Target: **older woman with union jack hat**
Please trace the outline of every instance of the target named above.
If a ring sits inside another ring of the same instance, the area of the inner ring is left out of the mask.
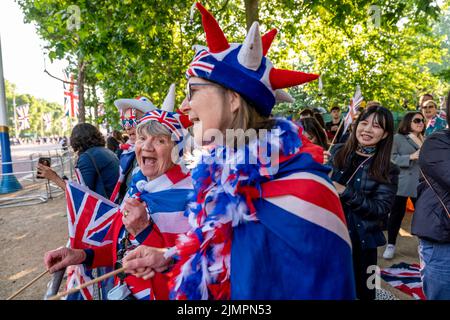
[[[127,271],[146,279],[157,275],[159,271],[175,264],[171,270],[171,299],[351,299],[355,298],[351,251],[351,243],[339,197],[328,175],[329,169],[321,164],[323,160],[321,148],[314,145],[302,135],[302,129],[286,119],[269,117],[276,101],[292,101],[291,97],[282,89],[314,80],[318,75],[275,68],[266,56],[276,33],[274,29],[261,37],[257,21],[252,25],[243,44],[229,43],[215,19],[200,3],[195,5],[201,14],[208,46],[195,46],[196,54],[187,72],[188,81],[187,94],[182,109],[194,123],[193,132],[200,156],[192,173],[194,189],[187,212],[192,229],[178,240],[175,246],[169,249],[140,246],[123,260]]]
[[[175,103],[175,88],[173,84],[164,102],[162,109],[155,109],[142,116],[136,129],[136,138],[135,151],[139,169],[134,173],[130,187],[125,198],[120,207],[120,214],[116,214],[105,239],[111,239],[110,243],[91,249],[77,249],[63,248],[48,252],[45,258],[45,262],[51,273],[69,265],[84,264],[92,268],[111,266],[120,269],[122,260],[128,253],[137,247],[145,245],[157,248],[165,248],[174,246],[177,235],[181,233],[186,233],[190,228],[187,218],[183,215],[187,204],[188,195],[192,190],[192,183],[189,173],[180,166],[173,154],[177,155],[182,150],[189,123],[186,116],[172,111]],[[146,300],[151,299],[168,299],[169,295],[168,284],[169,278],[167,274],[160,273],[151,279],[144,279],[125,273],[120,273],[115,279],[116,286],[108,293],[108,298],[113,300],[132,299]]]

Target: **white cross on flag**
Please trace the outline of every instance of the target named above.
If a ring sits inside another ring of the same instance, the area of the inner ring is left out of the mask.
[[[360,107],[360,106],[363,101],[363,97],[361,93],[361,90],[359,85],[357,85],[354,96],[352,97],[350,101],[349,110],[344,120],[344,130],[342,134],[344,134],[347,130],[351,123],[352,123],[355,116]]]
[[[29,104],[23,104],[25,105],[17,106],[16,110],[17,110],[19,125],[20,123],[20,130],[24,130],[30,128],[29,115]]]

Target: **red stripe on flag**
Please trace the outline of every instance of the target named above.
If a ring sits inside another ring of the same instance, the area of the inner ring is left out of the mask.
[[[89,224],[93,213],[97,204],[98,200],[90,195],[88,195],[83,207],[79,209],[82,211],[79,216],[78,222],[76,226],[75,240],[76,240],[74,244],[76,249],[82,249],[86,248],[82,241],[84,232]]]

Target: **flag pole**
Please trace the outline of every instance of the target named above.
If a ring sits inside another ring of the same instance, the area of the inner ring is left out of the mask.
[[[80,286],[66,291],[49,298],[48,300],[58,300],[63,297],[70,294],[77,292],[91,285],[99,282],[116,275],[126,270],[125,269],[124,267],[118,269],[103,275],[99,277],[87,282]]]
[[[344,122],[345,122],[343,118],[337,130],[335,135],[334,136],[332,141],[327,151],[329,152],[333,146],[337,136],[338,136],[339,131],[341,128]]]
[[[50,271],[46,270],[32,280],[19,290],[17,291],[12,295],[5,300],[11,300],[21,293],[26,289],[29,287],[45,275]]]

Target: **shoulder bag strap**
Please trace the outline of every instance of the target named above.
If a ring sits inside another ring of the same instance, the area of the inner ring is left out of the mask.
[[[438,194],[421,169],[420,170],[420,171],[426,182],[430,187],[436,195],[441,204],[445,211],[448,217],[450,218],[450,213],[446,206],[445,205],[443,201]]]
[[[95,160],[94,157],[93,158],[91,154],[90,156],[89,150],[86,150],[85,152],[89,157],[95,168],[98,176],[99,181],[101,181],[103,190],[104,191],[104,195],[107,196],[107,194],[104,183],[102,177],[98,168]]]

